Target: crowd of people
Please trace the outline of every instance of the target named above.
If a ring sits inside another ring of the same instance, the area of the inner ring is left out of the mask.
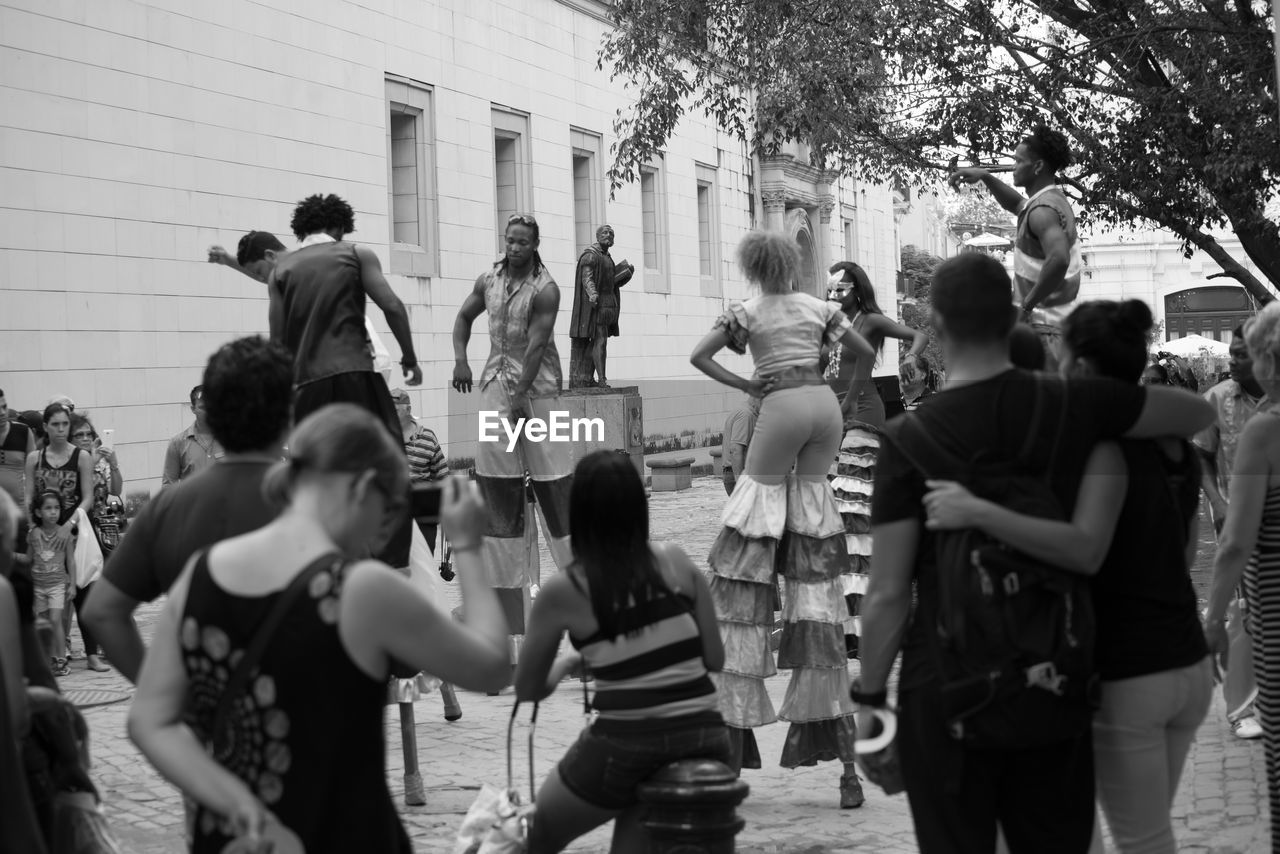
[[[0,783],[0,849],[34,851],[49,834],[59,786],[97,797],[87,774],[38,774],[16,751],[40,739],[30,690],[53,690],[69,669],[70,613],[76,612],[88,668],[115,668],[137,686],[127,731],[147,760],[188,797],[186,837],[194,853],[268,841],[284,851],[411,851],[386,783],[385,702],[425,673],[440,684],[448,721],[462,716],[453,686],[494,694],[513,682],[517,702],[539,702],[571,675],[593,680],[592,719],[538,790],[527,850],[552,853],[613,820],[613,852],[648,851],[636,786],[671,761],[716,759],[737,772],[763,765],[754,729],[785,719],[782,767],[840,762],[839,807],[863,805],[861,770],[878,783],[897,764],[922,851],[1083,852],[1097,844],[1099,806],[1121,852],[1175,852],[1170,806],[1220,673],[1232,732],[1264,740],[1273,815],[1280,808],[1280,623],[1280,435],[1272,402],[1280,391],[1280,303],[1267,305],[1232,341],[1231,377],[1201,395],[1185,365],[1147,352],[1153,314],[1141,301],[1076,303],[1080,269],[1074,215],[1057,182],[1071,155],[1059,133],[1039,128],[1015,151],[1014,190],[980,169],[959,169],[952,182],[982,183],[1020,219],[1013,275],[985,254],[965,254],[940,264],[932,279],[932,326],[942,370],[923,356],[931,337],[885,316],[865,270],[849,261],[831,267],[831,300],[805,294],[797,245],[779,232],[749,232],[738,248],[738,266],[758,293],[727,308],[690,354],[693,367],[746,396],[725,427],[726,505],[707,563],[651,536],[645,486],[628,456],[522,442],[508,453],[482,445],[473,479],[451,476],[437,435],[413,416],[407,389],[390,389],[364,307],[375,302],[400,346],[405,385],[421,383],[406,312],[369,249],[347,241],[355,215],[338,196],[310,196],[294,212],[295,250],[264,231],[246,233],[234,256],[214,246],[209,257],[267,285],[271,338],[239,338],[213,352],[189,400],[194,421],[168,444],[163,488],[124,528],[122,473],[111,445],[65,395],[30,417],[0,419]],[[537,220],[521,214],[507,222],[505,257],[478,277],[455,322],[453,388],[510,417],[550,413],[564,385],[553,334],[560,291],[540,257]],[[1202,491],[1220,539],[1204,622],[1191,580]],[[889,399],[870,377],[889,337],[904,341],[900,398]],[[560,572],[543,579],[529,559],[532,494]],[[876,732],[893,696],[899,727],[890,753],[868,760],[857,741]],[[488,313],[491,351],[477,383],[466,360],[471,326]],[[166,597],[148,645],[133,620],[138,605]],[[433,485],[441,491],[439,516],[414,518],[410,496]],[[439,588],[446,570],[459,581],[463,606],[451,615]],[[738,375],[716,358],[725,349],[750,356],[752,374]],[[765,681],[782,668],[792,673],[777,710]]]

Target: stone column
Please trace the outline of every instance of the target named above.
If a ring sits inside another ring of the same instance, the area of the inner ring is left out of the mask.
[[[770,190],[762,191],[762,200],[764,207],[764,224],[766,229],[778,231],[783,230],[785,224],[786,198],[785,190]]]

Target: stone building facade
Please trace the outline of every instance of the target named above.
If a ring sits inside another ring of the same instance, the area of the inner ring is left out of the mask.
[[[0,385],[15,409],[39,408],[54,393],[68,393],[114,435],[130,491],[156,485],[167,439],[191,421],[186,401],[209,353],[226,340],[268,328],[263,286],[204,260],[211,243],[233,248],[242,232],[264,228],[291,242],[287,225],[295,201],[316,192],[334,192],[350,200],[358,216],[353,239],[373,246],[409,312],[425,383],[412,393],[415,412],[439,427],[452,455],[465,455],[465,437],[449,435],[450,330],[460,301],[498,255],[500,227],[511,212],[533,213],[542,227],[541,255],[562,287],[562,308],[569,305],[576,256],[600,223],[611,223],[618,234],[613,256],[632,260],[639,274],[623,292],[622,336],[610,346],[610,381],[639,383],[646,397],[646,430],[675,430],[689,420],[713,425],[735,401],[699,382],[687,355],[729,301],[749,295],[733,261],[737,240],[754,225],[789,229],[808,254],[814,293],[822,292],[829,263],[850,256],[868,268],[887,313],[896,314],[897,231],[891,190],[818,175],[800,146],[762,163],[700,115],[684,119],[663,155],[611,198],[607,180],[614,118],[628,91],[595,66],[608,6],[595,0],[248,0],[17,0],[0,7],[0,170],[6,198],[0,214]],[[488,344],[482,319],[471,342],[471,364],[477,372]],[[876,373],[894,373],[897,351],[889,347]],[[558,324],[560,353],[568,363],[567,316]],[[733,369],[749,371],[747,360],[725,356]]]

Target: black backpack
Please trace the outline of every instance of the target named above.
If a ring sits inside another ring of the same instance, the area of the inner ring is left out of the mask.
[[[1094,668],[1095,617],[1087,577],[1052,566],[1016,550],[976,529],[933,532],[937,560],[938,614],[929,636],[941,679],[941,702],[950,736],[970,747],[1011,749],[1044,746],[1078,735],[1089,726],[1098,691]],[[1021,514],[1062,520],[1066,517],[1049,483],[1068,413],[1066,387],[1057,403],[1044,391],[1048,380],[1037,374],[1028,436],[1015,460],[994,464],[963,460],[946,451],[930,434],[946,427],[928,422],[927,411],[908,413],[887,427],[888,437],[913,466],[930,479],[956,480],[974,494]],[[1044,459],[1048,442],[1047,466],[1033,466],[1034,459]]]

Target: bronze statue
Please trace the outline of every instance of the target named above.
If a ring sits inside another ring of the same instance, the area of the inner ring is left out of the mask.
[[[620,310],[619,289],[631,279],[635,269],[625,259],[616,266],[608,251],[615,241],[612,226],[604,225],[596,229],[596,241],[583,251],[578,261],[575,279],[576,288],[569,330],[571,341],[570,388],[599,387],[608,388],[606,376],[607,338],[619,335],[618,321]]]

